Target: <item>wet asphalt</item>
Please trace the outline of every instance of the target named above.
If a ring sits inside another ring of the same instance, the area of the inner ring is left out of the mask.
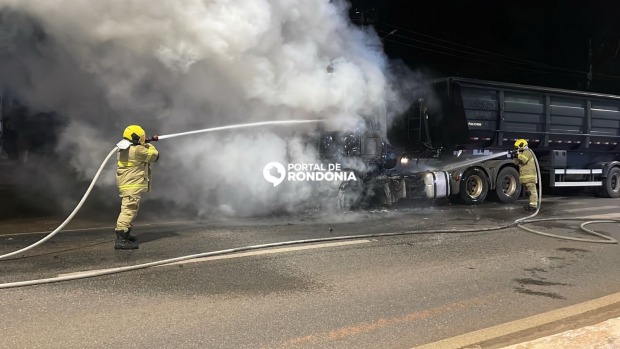
[[[220,259],[192,261],[91,278],[18,288],[0,289],[2,348],[295,348],[409,348],[592,299],[620,291],[618,245],[585,243],[538,236],[513,227],[491,232],[414,234],[385,237],[371,237],[283,247],[270,253],[261,250]],[[63,232],[24,255],[0,261],[0,283],[47,278],[76,272],[118,267],[219,250],[285,241],[371,234],[400,233],[434,229],[481,229],[507,224],[526,215],[521,202],[509,205],[490,203],[478,206],[461,206],[440,202],[433,205],[337,214],[309,213],[304,215],[174,222],[174,216],[166,222],[144,221],[133,230],[142,244],[137,251],[114,251],[110,227]],[[540,217],[567,217],[586,216],[620,219],[617,199],[554,196],[544,199]],[[38,219],[0,226],[0,254],[11,252],[35,242],[45,235],[28,233],[42,226]],[[543,231],[577,237],[587,237],[576,230],[580,222],[559,221],[534,224]],[[620,239],[618,223],[591,225],[597,230]],[[89,227],[87,218],[76,226]],[[91,226],[102,227],[106,222],[96,221]]]

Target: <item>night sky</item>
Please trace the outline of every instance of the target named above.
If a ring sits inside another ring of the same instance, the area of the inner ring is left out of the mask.
[[[412,68],[436,77],[456,76],[616,94],[620,94],[620,1],[583,1],[565,0],[543,1],[456,1],[352,0],[351,17],[356,24],[372,25],[383,39],[384,47],[390,58],[401,59]],[[592,67],[591,80],[587,82],[591,63]]]

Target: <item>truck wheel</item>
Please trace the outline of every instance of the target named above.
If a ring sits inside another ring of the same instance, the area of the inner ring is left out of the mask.
[[[488,179],[485,173],[481,169],[473,168],[466,171],[461,179],[460,188],[460,192],[459,194],[462,201],[466,204],[470,205],[481,204],[485,199],[488,193]]]
[[[506,203],[512,203],[518,199],[522,189],[522,186],[519,180],[519,173],[515,168],[511,167],[504,167],[499,173],[497,177],[495,193],[499,202]]]
[[[602,187],[603,194],[607,197],[612,198],[616,198],[620,197],[620,168],[614,166],[609,172],[603,183],[603,189]]]

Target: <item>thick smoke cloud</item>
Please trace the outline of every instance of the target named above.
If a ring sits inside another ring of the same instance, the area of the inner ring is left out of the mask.
[[[69,163],[86,179],[92,175],[105,155],[120,138],[120,133],[129,124],[139,123],[150,133],[166,134],[238,123],[272,120],[326,119],[332,128],[354,128],[365,118],[379,118],[383,123],[405,106],[393,79],[379,39],[373,30],[354,27],[348,20],[348,4],[343,1],[315,0],[188,0],[184,1],[114,0],[0,0],[0,84],[31,109],[57,112],[70,120],[55,151],[69,156]],[[154,170],[153,192],[147,197],[170,200],[180,207],[194,207],[198,213],[244,215],[296,210],[323,197],[328,190],[295,183],[274,188],[262,178],[262,167],[269,162],[316,162],[316,143],[306,144],[300,135],[312,130],[311,126],[277,126],[169,139],[156,144],[163,157]],[[104,182],[113,192],[114,176],[112,169],[105,174]]]

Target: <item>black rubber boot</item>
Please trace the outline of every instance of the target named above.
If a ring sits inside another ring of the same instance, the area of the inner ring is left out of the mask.
[[[534,207],[529,204],[528,204],[524,206],[524,209],[528,211],[536,211],[537,209],[537,207]]]
[[[129,231],[126,232],[117,230],[115,231],[116,235],[115,245],[114,248],[117,249],[127,250],[130,249],[138,249],[140,244],[136,241],[135,237],[131,236]]]
[[[137,241],[135,237],[131,235],[131,229],[130,227],[126,233],[127,235],[127,239],[131,241]]]

